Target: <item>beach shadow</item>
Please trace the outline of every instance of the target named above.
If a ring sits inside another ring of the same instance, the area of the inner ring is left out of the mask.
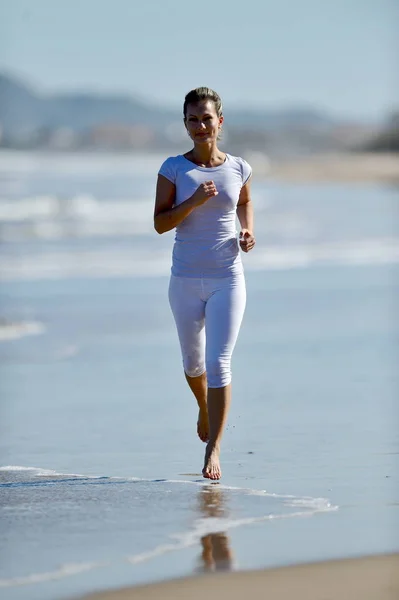
[[[202,550],[201,554],[199,572],[229,571],[233,569],[233,554],[230,547],[230,540],[226,532],[220,531],[215,531],[201,537],[201,542]],[[212,519],[225,518],[228,512],[224,490],[215,485],[203,486],[198,495],[199,514],[205,519]],[[218,528],[217,522],[214,528]]]

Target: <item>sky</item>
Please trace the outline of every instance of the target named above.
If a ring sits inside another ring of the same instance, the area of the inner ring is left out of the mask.
[[[92,91],[129,94],[142,100],[170,107],[182,106],[185,94],[192,88],[203,85],[214,88],[222,97],[224,106],[282,108],[299,106],[326,110],[336,116],[367,119],[382,118],[399,105],[397,45],[397,24],[399,20],[399,0],[205,0],[199,2],[176,0],[13,0],[0,2],[0,70],[27,80],[40,91]]]

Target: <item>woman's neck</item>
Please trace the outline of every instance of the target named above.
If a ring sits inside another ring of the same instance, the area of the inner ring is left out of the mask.
[[[196,146],[186,154],[187,158],[200,166],[209,167],[219,166],[225,161],[226,157],[225,153],[219,150],[216,145],[208,145],[203,144]]]

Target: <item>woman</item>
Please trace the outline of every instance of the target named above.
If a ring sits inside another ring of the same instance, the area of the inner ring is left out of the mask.
[[[220,446],[231,400],[231,359],[245,309],[246,295],[244,274],[236,236],[236,215],[241,225],[239,244],[243,252],[249,252],[255,245],[253,230],[253,211],[250,193],[251,168],[245,160],[222,152],[217,145],[223,123],[222,104],[217,92],[203,86],[186,94],[184,105],[184,123],[194,147],[185,154],[168,158],[162,165],[158,174],[154,215],[154,229],[161,234],[176,228],[169,292],[169,300],[176,324],[181,349],[186,380],[196,399],[199,407],[197,431],[201,440],[207,443],[202,476],[214,480],[220,479]]]

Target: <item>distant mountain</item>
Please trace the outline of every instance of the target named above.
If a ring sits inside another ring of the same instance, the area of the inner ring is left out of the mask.
[[[105,123],[117,123],[131,125],[140,124],[149,125],[166,124],[178,117],[178,113],[153,107],[126,96],[98,95],[93,93],[45,95],[39,93],[31,87],[4,74],[0,74],[0,120],[6,133],[18,130],[30,129],[67,127],[77,131],[81,131]]]
[[[44,95],[29,85],[8,75],[0,73],[0,122],[6,135],[22,131],[66,127],[79,132],[104,124],[149,125],[155,127],[165,126],[182,119],[181,108],[171,110],[139,101],[133,97],[118,95],[103,95],[92,93],[76,93]],[[227,126],[239,129],[274,130],[295,127],[320,128],[332,126],[334,121],[330,116],[316,110],[308,109],[253,110],[232,108],[226,111]]]
[[[42,121],[43,111],[43,102],[28,86],[21,84],[15,80],[0,74],[0,121],[6,132],[15,128],[23,128],[33,126],[37,123]]]

